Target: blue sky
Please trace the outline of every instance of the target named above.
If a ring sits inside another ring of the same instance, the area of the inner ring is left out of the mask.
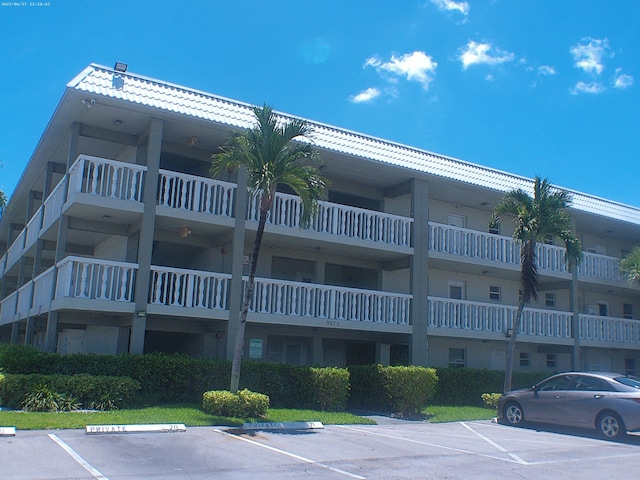
[[[117,60],[128,64],[129,71],[253,104],[267,103],[284,112],[528,177],[547,176],[556,185],[640,207],[640,1],[634,0],[206,0],[62,0],[14,2],[3,0],[0,7],[0,161],[0,188],[10,195],[64,91],[65,84],[91,62],[112,67]]]

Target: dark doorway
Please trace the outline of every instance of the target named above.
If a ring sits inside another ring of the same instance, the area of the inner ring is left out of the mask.
[[[375,343],[350,342],[346,344],[346,366],[357,365],[370,365],[376,363],[376,348]]]

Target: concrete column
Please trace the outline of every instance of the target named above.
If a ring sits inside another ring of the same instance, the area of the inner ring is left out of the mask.
[[[384,366],[390,366],[390,359],[391,355],[390,351],[391,345],[386,343],[377,343],[376,348],[377,352],[377,362]]]
[[[146,328],[146,312],[148,300],[150,273],[155,226],[155,213],[158,178],[163,134],[163,122],[158,119],[152,119],[149,130],[146,152],[146,163],[147,169],[145,176],[143,195],[144,212],[142,218],[138,248],[138,270],[136,274],[134,299],[135,305],[135,312],[133,316],[129,352],[133,354],[140,354],[144,352],[144,343]]]
[[[319,332],[314,332],[312,339],[313,342],[312,347],[312,364],[315,366],[320,366],[320,367],[324,366],[324,360],[322,344],[322,338]]]
[[[243,299],[242,277],[244,268],[245,225],[248,202],[247,185],[248,187],[247,173],[245,167],[238,170],[237,181],[237,185],[234,202],[235,225],[232,243],[232,274],[230,290],[229,313],[228,329],[226,343],[226,358],[231,361],[233,354],[236,334],[239,324],[239,320]]]
[[[69,216],[63,215],[59,221],[56,246],[54,268],[52,284],[53,284],[52,299],[57,283],[57,265],[65,256],[66,252]],[[48,352],[54,352],[56,348],[58,317],[58,312],[51,311],[51,303],[47,317],[44,350]],[[78,156],[79,152],[80,123],[73,123],[70,128],[71,131],[70,136],[65,176],[67,176],[70,167]],[[47,195],[50,193],[55,165],[48,163],[43,195]],[[69,186],[67,181],[64,191],[64,198],[67,198]]]
[[[580,344],[579,331],[579,314],[578,289],[578,281],[577,268],[574,268],[572,274],[572,279],[570,282],[570,306],[572,314],[571,327],[571,331],[574,341],[572,352],[572,360],[571,365],[573,371],[581,370]]]
[[[429,232],[428,223],[428,210],[429,200],[428,183],[414,178],[411,182],[411,214],[413,218],[413,245],[414,253],[410,260],[410,286],[413,297],[411,307],[411,317],[413,330],[411,346],[411,364],[419,366],[428,366],[428,340],[427,336],[428,314],[428,302],[427,298],[429,293],[428,276],[428,236]]]

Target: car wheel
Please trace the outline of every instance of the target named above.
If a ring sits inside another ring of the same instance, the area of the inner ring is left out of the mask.
[[[503,407],[503,416],[507,423],[514,426],[522,425],[524,422],[524,412],[520,404],[514,401],[510,401]]]
[[[599,433],[605,438],[615,440],[623,437],[626,433],[626,429],[623,421],[619,415],[612,411],[606,411],[599,415],[596,422],[596,427]]]

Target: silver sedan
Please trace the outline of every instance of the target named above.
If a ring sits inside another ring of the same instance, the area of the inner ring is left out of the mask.
[[[508,392],[502,396],[498,404],[498,420],[504,423],[516,426],[528,421],[576,427],[595,429],[605,438],[616,439],[623,437],[628,432],[640,431],[640,380],[631,376],[612,373],[568,372],[551,376],[530,388]]]

